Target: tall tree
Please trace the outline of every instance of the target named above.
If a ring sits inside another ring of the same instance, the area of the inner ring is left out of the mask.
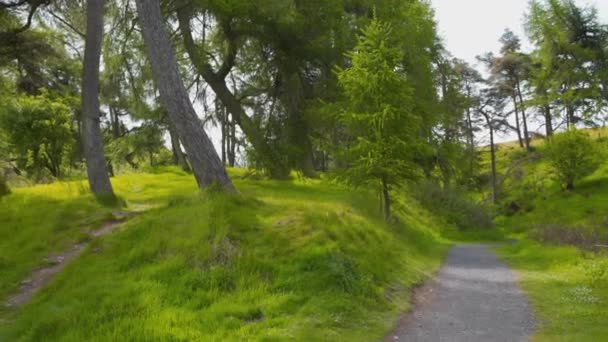
[[[505,104],[505,94],[499,89],[490,87],[483,90],[481,96],[478,107],[476,111],[484,120],[485,126],[489,133],[490,143],[491,167],[491,197],[492,203],[496,204],[498,200],[497,165],[496,164],[496,147],[495,138],[496,132],[506,125],[506,113],[504,112]]]
[[[236,191],[211,141],[204,130],[203,124],[196,114],[180,75],[175,55],[170,42],[168,34],[165,30],[163,19],[161,15],[160,4],[158,0],[137,0],[136,3],[143,36],[156,84],[159,90],[162,102],[167,111],[169,118],[175,127],[184,145],[199,187],[203,188],[208,187],[216,183],[223,188],[231,192]]]
[[[340,116],[351,140],[345,143],[344,157],[348,166],[343,172],[346,179],[353,184],[371,184],[379,186],[383,201],[384,216],[387,221],[391,218],[391,190],[406,180],[413,178],[418,173],[414,163],[420,118],[412,111],[412,98],[413,90],[404,74],[399,72],[398,66],[403,58],[398,42],[392,34],[391,26],[374,19],[364,30],[354,51],[348,55],[352,62],[352,67],[340,70],[338,76],[347,100],[346,109]]]
[[[83,136],[84,153],[86,160],[89,183],[92,192],[97,195],[113,195],[113,190],[110,182],[106,158],[104,154],[103,141],[100,125],[99,82],[99,74],[103,28],[104,0],[88,0],[86,9],[87,17],[87,22],[82,84],[83,126],[82,132]]]

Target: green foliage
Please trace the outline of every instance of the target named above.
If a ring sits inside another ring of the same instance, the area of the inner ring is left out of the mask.
[[[559,181],[569,190],[573,190],[575,182],[586,176],[590,175],[599,167],[601,158],[600,152],[589,136],[585,132],[575,129],[571,129],[570,131],[556,135],[550,139],[546,150],[549,161]]]
[[[60,177],[64,168],[65,156],[73,148],[74,142],[72,127],[72,114],[69,107],[59,98],[52,97],[44,91],[40,96],[23,96],[9,102],[0,108],[0,124],[8,137],[10,152],[16,157],[18,166],[26,170],[32,178],[38,178],[43,174],[43,170],[47,171],[54,177]]]
[[[406,179],[413,179],[417,173],[413,160],[418,150],[417,131],[421,120],[412,113],[412,88],[406,77],[399,69],[403,55],[398,47],[399,43],[392,34],[391,25],[374,20],[364,30],[354,51],[347,56],[351,58],[352,67],[338,70],[338,77],[347,101],[345,111],[340,114],[340,118],[350,138],[342,155],[348,167],[342,172],[345,179],[354,184],[377,184],[381,182],[394,186]]]
[[[470,199],[465,197],[465,191],[449,188],[443,188],[432,182],[428,181],[414,186],[413,192],[414,196],[425,208],[438,217],[443,218],[458,229],[462,231],[488,230],[494,227],[493,219],[490,214],[490,209],[481,203],[475,203]]]
[[[389,226],[378,215],[374,196],[365,190],[358,191],[320,181],[290,182],[240,180],[241,171],[230,172],[241,195],[234,196],[218,193],[193,194],[194,179],[175,168],[155,175],[142,174],[116,177],[113,181],[117,193],[131,203],[157,203],[160,207],[140,215],[112,234],[97,240],[26,307],[14,312],[0,311],[0,340],[117,340],[155,339],[220,340],[335,340],[368,341],[382,339],[407,307],[408,289],[432,274],[447,249],[437,238],[438,223],[425,211],[404,196],[405,209],[394,213],[405,223]],[[74,187],[87,188],[79,183],[65,183],[22,189],[5,199],[0,207],[2,224],[0,246],[3,252],[2,275],[11,274],[9,278],[1,277],[2,292],[18,287],[18,281],[50,252],[62,249],[79,236],[78,219],[104,213],[85,194],[65,190]],[[43,210],[44,196],[62,198],[51,206],[75,206],[64,210]],[[62,238],[63,243],[43,243],[48,236]],[[34,220],[33,212],[49,215]],[[15,241],[28,241],[25,250]],[[23,227],[12,229],[18,221]]]

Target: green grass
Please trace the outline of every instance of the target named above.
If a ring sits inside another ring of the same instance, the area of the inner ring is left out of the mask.
[[[239,180],[235,171],[231,171],[241,195],[235,196],[213,193],[196,193],[191,176],[169,170],[153,175],[129,175],[113,180],[117,193],[130,204],[157,204],[157,208],[133,219],[119,230],[92,243],[85,253],[63,271],[27,305],[20,310],[0,312],[0,340],[58,340],[62,341],[163,340],[239,341],[246,340],[337,340],[360,341],[379,340],[389,332],[401,312],[408,308],[409,288],[427,278],[437,269],[448,246],[438,238],[441,223],[406,198],[395,201],[401,224],[388,225],[381,219],[376,196],[320,181],[292,182]],[[79,191],[62,191],[62,197],[46,204],[47,212],[60,202],[93,203],[69,223],[104,211]],[[5,200],[10,204],[20,197],[37,203],[41,198],[52,198],[62,185],[19,189]],[[35,225],[33,217],[21,239],[56,234],[51,225]],[[11,204],[15,212],[10,222],[18,223],[25,213],[35,215],[22,205]],[[83,229],[74,228],[62,236],[65,241],[77,238]],[[54,214],[56,219],[81,206],[74,204]],[[34,259],[41,257],[52,248],[44,245]],[[10,241],[17,241],[9,234],[4,234]]]
[[[608,260],[606,256],[583,251],[574,246],[558,245],[566,243],[561,233],[570,229],[582,232],[594,232],[596,239],[605,239],[608,235],[607,221],[608,193],[608,163],[604,163],[596,172],[576,183],[576,189],[572,192],[564,191],[554,179],[550,166],[543,156],[545,144],[540,139],[534,142],[536,152],[527,154],[513,143],[501,145],[498,154],[498,174],[508,175],[502,184],[501,204],[502,210],[514,202],[521,208],[517,212],[498,217],[496,222],[507,234],[516,236],[521,242],[499,249],[500,256],[517,270],[522,287],[529,296],[539,322],[538,329],[535,339],[541,341],[603,341],[608,339]],[[553,230],[551,237],[553,244],[541,244],[532,240],[537,234],[537,228]],[[597,140],[598,147],[606,150],[608,146],[605,140],[608,130],[588,130],[589,134]]]
[[[87,232],[98,227],[105,221],[112,217],[112,208],[100,204],[89,192],[86,182],[61,182],[57,183],[26,188],[15,188],[9,196],[0,199],[0,257],[0,298],[4,298],[18,287],[20,281],[26,278],[31,271],[44,263],[45,257],[52,253],[68,250],[72,244],[87,239]],[[158,175],[137,174],[118,177],[112,181],[118,194],[129,202],[129,206],[137,209],[139,205],[162,205],[168,201],[170,197],[177,194],[194,193],[194,181],[184,174],[166,172]]]
[[[529,296],[538,320],[538,331],[532,340],[541,341],[605,341],[608,337],[608,262],[608,258],[588,253],[584,253],[573,247],[545,246],[528,240],[524,240],[516,244],[498,249],[499,254],[506,262],[517,270],[520,284]]]

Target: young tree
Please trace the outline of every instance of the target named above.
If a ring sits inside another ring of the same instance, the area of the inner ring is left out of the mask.
[[[565,186],[566,190],[570,191],[574,190],[576,181],[591,174],[599,167],[601,158],[598,156],[599,152],[594,143],[586,133],[574,128],[564,133],[558,134],[552,137],[547,146],[547,155],[554,171],[559,181]]]
[[[200,188],[208,187],[216,183],[223,188],[231,192],[236,191],[211,141],[205,132],[203,124],[197,116],[181,78],[175,56],[161,15],[160,4],[158,0],[136,0],[140,24],[148,56],[163,105],[166,109],[170,120],[174,125],[184,145],[196,179]]]
[[[99,74],[103,28],[103,22],[104,0],[88,0],[86,5],[87,19],[82,85],[83,137],[84,153],[86,160],[89,183],[92,192],[97,195],[114,195],[108,172],[107,161],[104,154],[103,141],[100,125],[99,82]]]
[[[341,114],[341,118],[350,138],[343,155],[348,166],[343,173],[346,179],[355,185],[369,183],[380,187],[385,220],[391,219],[391,189],[405,180],[413,178],[417,173],[413,160],[416,151],[419,120],[412,112],[412,88],[399,67],[403,57],[399,44],[392,34],[391,26],[374,19],[364,30],[355,49],[347,55],[351,59],[352,67],[338,70],[338,79],[347,100],[347,109]]]

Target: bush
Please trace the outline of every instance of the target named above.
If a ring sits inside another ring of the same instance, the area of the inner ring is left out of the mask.
[[[460,230],[483,229],[494,228],[494,224],[488,208],[482,204],[475,203],[469,199],[465,197],[457,190],[444,189],[432,182],[426,182],[416,186],[414,193],[415,198],[428,210],[433,213],[446,219],[449,223],[454,225]]]
[[[573,226],[557,224],[547,224],[536,227],[532,235],[539,242],[560,245],[569,245],[588,250],[595,250],[597,244],[603,244],[608,243],[608,234],[600,228],[595,227]]]
[[[570,131],[553,136],[547,146],[547,155],[552,168],[558,179],[567,190],[574,190],[575,181],[591,174],[600,166],[600,152],[592,140],[586,133],[573,129]]]

